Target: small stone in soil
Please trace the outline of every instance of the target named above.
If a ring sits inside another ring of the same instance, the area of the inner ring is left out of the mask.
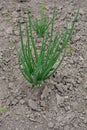
[[[11,82],[10,82],[8,87],[9,89],[13,88],[14,84]]]
[[[57,94],[56,93],[57,105],[58,105],[62,103],[63,103],[64,99],[63,97]]]
[[[45,101],[41,101],[41,106],[44,107],[46,105]]]
[[[48,96],[50,91],[51,90],[47,87],[49,86],[46,86],[43,91],[41,96],[41,100],[42,100]]]
[[[26,102],[22,99],[20,101],[21,106],[22,105]]]
[[[2,76],[1,79],[4,80],[6,79],[5,76]]]
[[[71,108],[69,107],[71,106],[66,106],[65,109],[66,113],[68,110],[69,112]]]
[[[17,98],[16,100],[15,98],[12,102],[12,105],[16,105],[18,102]]]
[[[37,126],[35,126],[35,129],[37,129]]]
[[[49,128],[53,128],[54,127],[54,123],[50,122],[49,121],[48,126]]]
[[[19,117],[15,117],[17,118],[14,120],[18,121],[19,119]]]
[[[28,105],[32,108],[30,109],[37,110],[38,110],[37,103],[31,99],[30,99],[28,103]]]

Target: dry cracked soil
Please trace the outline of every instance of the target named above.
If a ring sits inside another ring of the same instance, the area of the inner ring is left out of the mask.
[[[64,61],[62,65],[53,77],[49,79],[39,88],[33,88],[30,84],[26,82],[19,70],[18,65],[17,55],[13,45],[12,40],[13,40],[18,48],[20,47],[20,41],[18,23],[18,19],[20,18],[22,25],[23,30],[25,33],[25,22],[27,17],[26,8],[26,4],[29,8],[31,13],[31,17],[38,17],[38,16],[42,2],[46,4],[46,11],[49,18],[52,16],[53,6],[54,0],[25,0],[27,1],[21,0],[0,0],[0,130],[87,130],[87,0],[57,0],[56,7],[57,5],[58,17],[55,21],[55,31],[58,25],[62,31],[65,27],[65,23],[67,19],[70,26],[73,19],[74,15],[80,5],[80,11],[79,15],[72,38],[67,47],[67,52]],[[71,47],[73,51],[69,51]],[[37,39],[37,44],[39,42]]]

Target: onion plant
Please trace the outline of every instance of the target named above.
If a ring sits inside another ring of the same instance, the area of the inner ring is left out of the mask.
[[[56,8],[54,8],[52,19],[50,21],[52,22],[47,21],[44,14],[44,21],[42,17],[41,16],[40,22],[39,24],[37,19],[35,25],[35,30],[37,35],[42,36],[38,38],[42,39],[41,40],[41,45],[40,50],[37,49],[38,43],[36,43],[33,33],[34,30],[29,11],[28,12],[28,18],[26,22],[26,40],[25,44],[23,40],[23,36],[21,24],[19,21],[20,32],[21,48],[19,51],[16,47],[17,50],[19,67],[23,75],[27,81],[37,87],[38,86],[40,86],[44,81],[52,76],[57,70],[60,66],[62,62],[64,59],[66,48],[66,47],[68,43],[71,38],[74,29],[75,23],[76,21],[78,16],[79,10],[78,11],[74,17],[74,19],[72,22],[71,28],[68,28],[68,24],[66,21],[66,28],[65,32],[64,32],[60,34],[56,33],[54,36],[54,28],[56,13]],[[48,28],[50,29],[47,29]]]

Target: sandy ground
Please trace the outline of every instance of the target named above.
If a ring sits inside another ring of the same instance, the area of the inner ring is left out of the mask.
[[[25,21],[27,16],[26,13],[26,5],[28,5],[30,9],[32,17],[34,16],[37,17],[40,10],[41,3],[46,3],[46,8],[47,16],[50,17],[52,16],[53,6],[53,0],[27,0],[27,3],[23,0],[0,0],[0,108],[6,107],[3,113],[0,109],[0,130],[87,130],[87,0],[57,0],[58,17],[55,22],[55,29],[58,25],[62,30],[65,26],[66,18],[70,25],[72,20],[73,20],[74,14],[77,10],[78,6],[80,6],[80,12],[75,28],[72,38],[67,49],[68,50],[71,46],[73,49],[72,54],[67,51],[65,59],[62,65],[58,71],[55,76],[45,82],[41,88],[35,89],[29,84],[25,80],[19,70],[18,65],[17,56],[12,43],[11,40],[12,39],[18,47],[20,46],[18,20],[20,17],[22,24],[23,29],[25,32]]]

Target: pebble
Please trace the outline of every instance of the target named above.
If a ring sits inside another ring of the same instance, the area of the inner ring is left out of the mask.
[[[17,98],[16,100],[15,98],[12,102],[12,105],[16,105],[18,102]]]
[[[23,97],[20,96],[18,96],[17,99],[19,100]]]
[[[79,118],[82,120],[84,120],[84,117],[82,116]]]
[[[39,126],[35,126],[35,129],[39,128],[37,127]]]
[[[15,117],[17,118],[14,120],[18,121],[19,119],[19,117]]]
[[[41,100],[42,100],[47,97],[50,91],[51,90],[47,87],[49,86],[46,86],[43,91],[41,96]]]
[[[28,118],[31,116],[28,114],[27,117]]]
[[[42,107],[46,106],[46,105],[45,101],[41,101],[41,105]]]
[[[66,96],[65,95],[64,99],[68,99],[70,97]]]
[[[49,128],[53,128],[54,127],[54,123],[53,122],[49,122],[48,125]]]
[[[69,112],[71,108],[69,107],[71,106],[66,106],[65,109],[66,113],[68,110]]]
[[[81,36],[80,35],[76,35],[75,37],[75,41],[76,41],[80,40]]]
[[[11,88],[9,89],[13,88],[14,84],[11,82],[10,81],[8,88]]]
[[[22,105],[26,102],[22,99],[20,101],[21,106]]]
[[[63,103],[64,99],[63,97],[57,94],[56,93],[57,105],[58,105],[62,103]]]
[[[37,103],[31,99],[30,99],[28,103],[28,105],[32,108],[30,109],[37,110],[38,110]]]
[[[7,78],[4,76],[2,76],[1,79],[4,80]]]
[[[55,87],[52,85],[51,90],[54,90]]]

